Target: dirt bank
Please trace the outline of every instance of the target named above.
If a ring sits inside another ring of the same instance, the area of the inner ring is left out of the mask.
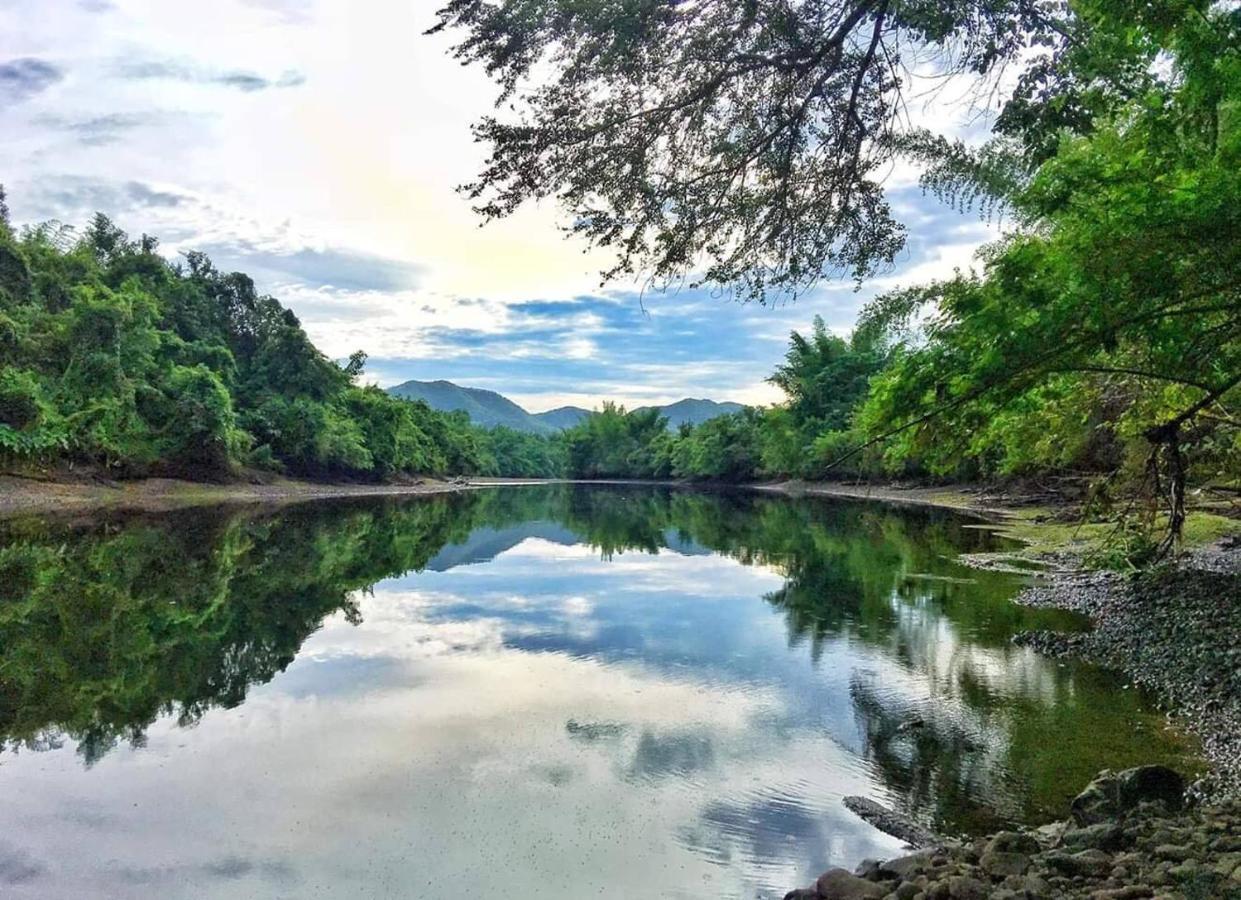
[[[1014,497],[995,495],[980,487],[963,486],[949,487],[913,487],[890,484],[876,484],[860,482],[818,482],[789,481],[755,485],[752,489],[793,496],[810,495],[872,500],[905,505],[932,506],[974,513],[984,517],[1004,518],[1014,514]]]
[[[192,506],[228,503],[263,503],[280,504],[342,497],[420,495],[465,490],[499,484],[534,483],[514,479],[426,480],[401,484],[335,484],[279,478],[263,484],[241,483],[215,484],[160,478],[121,482],[102,481],[97,479],[34,478],[0,474],[0,519],[21,515],[40,515],[87,512],[93,510],[130,510],[155,512]]]

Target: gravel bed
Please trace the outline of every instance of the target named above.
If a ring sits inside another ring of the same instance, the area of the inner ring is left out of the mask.
[[[1234,540],[1187,555],[1163,570],[1136,578],[1108,573],[1055,574],[1022,593],[1016,601],[1028,605],[1067,608],[1089,615],[1095,628],[1086,633],[1023,632],[1014,640],[1055,657],[1078,656],[1125,672],[1137,683],[1152,690],[1164,708],[1200,738],[1213,772],[1194,786],[1194,792],[1210,799],[1241,798],[1241,546]]]

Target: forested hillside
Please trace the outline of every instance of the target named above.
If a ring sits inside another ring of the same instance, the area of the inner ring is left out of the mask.
[[[183,263],[170,263],[157,253],[153,237],[131,240],[101,214],[79,234],[63,226],[47,225],[15,233],[0,208],[0,460],[10,466],[76,462],[94,465],[121,477],[163,473],[220,478],[243,466],[313,477],[381,479],[406,474],[558,474],[562,467],[557,446],[504,428],[488,431],[472,426],[464,413],[444,414],[355,383],[366,359],[359,351],[341,368],[312,345],[295,315],[270,296],[260,295],[246,274],[219,272],[203,254],[189,253]]]
[[[742,412],[745,407],[741,404],[733,402],[717,402],[709,399],[695,398],[686,398],[667,405],[650,407],[639,407],[637,411],[654,410],[667,420],[668,427],[675,430],[683,425],[699,425],[718,417]]]

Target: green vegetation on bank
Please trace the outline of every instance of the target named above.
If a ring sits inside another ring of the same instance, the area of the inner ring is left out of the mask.
[[[915,4],[843,4],[838,32],[826,31],[824,56],[802,55],[797,42],[822,30],[801,7],[767,22],[762,1],[729,30],[709,28],[714,9],[620,34],[604,19],[544,20],[463,0],[440,11],[444,23],[469,30],[459,55],[493,65],[510,86],[523,80],[564,31],[594,30],[600,42],[655,47],[697,62],[661,76],[608,56],[558,68],[559,90],[533,94],[525,108],[533,123],[517,128],[488,120],[482,131],[496,148],[495,162],[474,190],[501,198],[483,212],[502,216],[529,192],[594,202],[594,194],[574,192],[579,174],[653,136],[611,124],[608,104],[557,105],[563,96],[597,96],[584,85],[665,90],[668,102],[647,116],[651,133],[680,127],[711,141],[673,159],[640,156],[629,178],[670,194],[663,208],[632,186],[604,185],[611,215],[595,214],[580,230],[605,245],[622,244],[622,271],[640,259],[672,278],[703,256],[716,261],[705,277],[762,301],[811,280],[846,254],[861,278],[900,244],[886,208],[849,209],[847,203],[878,187],[863,167],[838,173],[824,149],[857,127],[856,153],[908,158],[922,167],[924,188],[949,203],[1005,215],[1006,236],[982,250],[979,271],[886,294],[869,303],[848,342],[823,330],[793,338],[787,361],[771,379],[789,395],[786,406],[720,419],[666,439],[642,416],[594,420],[569,433],[569,465],[577,473],[746,480],[758,477],[906,474],[968,480],[995,476],[1067,474],[1091,479],[1090,514],[1121,520],[1135,556],[1159,555],[1184,534],[1188,494],[1225,505],[1241,486],[1241,10],[1234,4],[1192,2],[1051,4],[1019,23],[1031,6],[965,3],[927,25]],[[925,129],[894,133],[901,83],[867,78],[908,28],[931,49],[960,48],[945,68],[982,74],[1008,55],[1027,69],[982,147],[967,146]],[[772,81],[751,97],[793,98],[791,120],[779,102],[738,101],[731,79]],[[746,154],[746,134],[773,134],[782,152]],[[869,54],[839,51],[839,43],[852,27],[869,38]],[[496,35],[519,35],[532,44],[513,57],[499,50]],[[811,107],[830,123],[844,106],[843,136],[806,121]],[[577,160],[577,167],[542,166],[533,182],[527,164],[544,158]],[[766,177],[802,194],[768,200]],[[739,177],[754,195],[723,203]],[[1014,45],[987,30],[1016,26]],[[718,175],[720,193],[699,186]]]
[[[157,253],[154,238],[131,240],[101,214],[79,235],[64,227],[45,225],[16,233],[0,214],[0,464],[27,465],[67,461],[95,464],[118,475],[183,474],[195,477],[228,475],[242,465],[311,477],[378,479],[417,474],[555,475],[563,469],[557,445],[510,429],[473,427],[465,414],[436,412],[423,403],[395,399],[376,387],[358,385],[366,354],[356,352],[344,366],[335,365],[314,347],[293,313],[272,297],[260,295],[245,274],[219,272],[203,254],[188,253],[183,263],[170,263]]]

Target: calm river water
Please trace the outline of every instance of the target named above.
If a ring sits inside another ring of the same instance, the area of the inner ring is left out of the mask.
[[[962,568],[955,553],[995,547],[988,534],[947,513],[848,502],[621,487],[554,486],[492,489],[449,496],[305,504],[279,512],[214,509],[76,523],[17,521],[0,528],[0,895],[8,897],[777,898],[828,866],[896,852],[900,845],[843,809],[842,795],[864,794],[951,832],[1054,817],[1098,768],[1176,758],[1184,750],[1133,690],[1109,672],[1047,660],[1009,643],[1018,629],[1078,627],[1070,616],[1014,606],[1017,578]]]

